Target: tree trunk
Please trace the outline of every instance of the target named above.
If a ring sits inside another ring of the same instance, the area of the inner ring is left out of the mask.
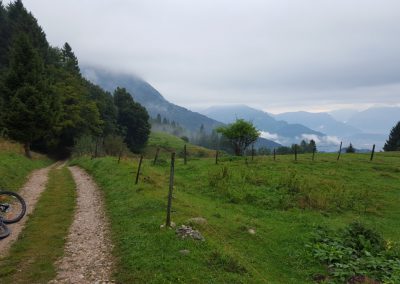
[[[25,142],[24,145],[25,156],[30,159],[32,159],[30,148],[30,142]]]

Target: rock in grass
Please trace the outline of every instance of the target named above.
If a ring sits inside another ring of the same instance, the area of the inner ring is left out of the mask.
[[[185,249],[178,251],[183,255],[187,255],[191,252],[189,250]]]
[[[184,225],[182,225],[176,230],[176,234],[183,239],[187,238],[191,238],[195,240],[199,240],[204,241],[204,238],[199,231],[193,229],[192,227]]]
[[[201,217],[196,217],[188,219],[187,223],[188,222],[190,224],[206,225],[207,224],[207,220],[205,218]]]
[[[171,222],[171,224],[170,228],[175,228],[176,226],[177,225],[173,222]],[[160,229],[164,229],[166,226],[166,224],[162,224],[161,226],[160,224]]]
[[[252,235],[255,235],[256,233],[256,231],[254,229],[250,228],[249,230],[248,228],[248,233]]]

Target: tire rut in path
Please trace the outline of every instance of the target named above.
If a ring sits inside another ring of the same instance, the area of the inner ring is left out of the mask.
[[[17,223],[11,224],[7,224],[11,231],[11,233],[7,238],[0,240],[0,257],[7,255],[12,244],[17,240],[19,235],[24,227],[26,222],[33,211],[39,198],[41,194],[45,189],[48,181],[48,173],[53,167],[57,165],[57,163],[48,167],[41,169],[33,171],[29,176],[28,180],[22,188],[18,193],[22,196],[25,201],[27,206],[26,215]]]
[[[56,263],[57,269],[57,277],[48,283],[111,283],[111,272],[113,264],[111,252],[112,246],[109,236],[108,222],[104,210],[102,197],[95,183],[89,175],[83,170],[77,167],[69,167],[75,181],[77,189],[77,206],[73,222],[70,228],[66,243],[64,256]]]

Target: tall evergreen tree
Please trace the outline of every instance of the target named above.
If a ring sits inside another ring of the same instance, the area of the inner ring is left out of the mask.
[[[126,132],[125,141],[131,151],[138,152],[146,143],[148,139],[150,132],[151,126],[149,122],[149,116],[146,109],[142,106],[134,101],[131,95],[123,88],[118,87],[114,93],[114,101],[116,106],[118,110],[117,121],[119,126],[123,128]]]
[[[0,71],[5,68],[8,67],[8,49],[10,34],[10,30],[7,19],[7,12],[3,5],[1,1],[0,2]]]
[[[47,64],[49,45],[46,39],[46,36],[44,32],[33,15],[27,11],[23,4],[21,0],[16,0],[15,2],[11,2],[7,7],[8,16],[7,17],[8,24],[10,35],[9,40],[10,42],[13,40],[13,36],[23,33],[27,35],[32,45],[37,51],[39,55]],[[12,43],[7,43],[9,45]]]
[[[355,153],[356,150],[353,146],[351,142],[348,147],[346,149],[346,153]]]
[[[47,86],[44,76],[44,68],[43,63],[38,53],[33,47],[28,37],[22,33],[15,40],[12,46],[9,71],[6,81],[6,86],[8,89],[8,95],[6,98],[6,126],[10,137],[24,144],[25,153],[27,157],[31,157],[30,148],[32,142],[49,134],[53,126],[57,121],[59,114],[58,101]]]
[[[63,61],[64,68],[70,72],[78,75],[80,72],[78,61],[70,45],[66,42],[63,47],[62,49]]]
[[[157,115],[156,122],[159,124],[163,123],[162,122],[161,115],[158,113]]]
[[[400,120],[391,130],[389,137],[384,146],[384,151],[400,151]]]

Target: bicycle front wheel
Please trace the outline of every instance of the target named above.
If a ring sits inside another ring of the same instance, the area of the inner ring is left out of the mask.
[[[2,219],[4,223],[8,224],[18,222],[24,215],[26,211],[26,204],[22,197],[15,192],[5,191],[0,191],[0,219]]]
[[[7,238],[5,237],[9,236],[10,232],[9,228],[3,223],[0,220],[0,239]]]

